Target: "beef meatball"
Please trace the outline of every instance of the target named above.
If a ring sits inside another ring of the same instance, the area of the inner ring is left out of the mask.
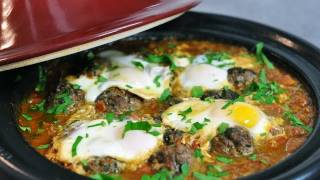
[[[220,90],[211,90],[204,92],[203,97],[202,95],[201,100],[203,100],[208,97],[213,97],[215,99],[230,99],[230,100],[235,99],[240,96],[235,92],[229,89],[222,89]]]
[[[251,70],[238,67],[235,67],[228,70],[228,77],[227,77],[229,82],[233,84],[235,88],[240,89],[242,89],[246,87],[256,80],[257,76],[255,72]]]
[[[248,130],[244,128],[239,126],[235,126],[235,127],[228,128],[224,133],[217,136],[211,141],[211,150],[217,152],[227,154],[225,155],[237,156],[241,155],[246,156],[252,154],[254,151],[253,139],[250,134]]]
[[[108,173],[106,174],[113,173],[117,173],[121,172],[123,164],[119,161],[115,159],[108,157],[91,157],[86,161],[82,161],[82,166],[84,170],[85,171],[89,174],[98,173]]]
[[[96,104],[103,104],[104,108],[102,109],[103,111],[112,112],[119,114],[130,111],[134,111],[138,109],[142,106],[142,98],[139,97],[133,94],[128,91],[120,89],[116,87],[112,87],[104,91],[101,95],[100,94],[96,100]]]

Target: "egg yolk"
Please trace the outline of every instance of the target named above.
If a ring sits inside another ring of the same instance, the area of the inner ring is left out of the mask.
[[[227,109],[230,111],[230,115],[232,119],[242,126],[249,128],[251,128],[255,126],[258,122],[260,118],[260,115],[258,111],[253,107],[249,105],[245,104],[236,104]]]

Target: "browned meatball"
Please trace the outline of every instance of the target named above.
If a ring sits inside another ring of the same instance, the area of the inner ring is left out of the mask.
[[[109,112],[113,112],[117,114],[119,114],[130,111],[134,111],[138,109],[142,106],[142,98],[139,97],[133,94],[128,91],[120,89],[116,87],[112,87],[104,91],[101,95],[100,94],[96,100],[96,103],[103,103],[105,107],[105,111]]]
[[[257,76],[255,72],[251,70],[238,67],[235,67],[228,70],[228,77],[227,77],[229,82],[233,84],[235,88],[240,89],[242,89],[246,87],[256,80]]]
[[[250,134],[248,130],[244,128],[239,126],[235,126],[227,129],[224,134],[221,134],[215,137],[211,142],[211,148],[212,150],[217,152],[227,154],[225,155],[237,156],[241,155],[246,156],[251,154],[254,152],[253,139]]]
[[[121,172],[122,167],[122,163],[119,161],[109,157],[92,157],[86,161],[82,161],[82,166],[85,171],[89,174],[98,173],[108,173],[106,174],[113,173],[117,173]]]

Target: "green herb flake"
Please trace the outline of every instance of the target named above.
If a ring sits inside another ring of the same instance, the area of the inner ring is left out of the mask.
[[[72,145],[71,153],[72,157],[76,156],[77,154],[77,148],[81,141],[82,141],[83,137],[81,136],[77,136],[76,140],[75,141]]]
[[[120,180],[122,179],[121,176],[115,175],[111,175],[103,173],[97,173],[95,174],[90,176],[91,179],[98,180]]]
[[[159,81],[160,81],[161,75],[158,75],[154,78],[153,83],[157,86],[155,87],[160,87],[161,85]]]
[[[178,114],[178,115],[182,116],[182,120],[185,120],[188,114],[192,112],[192,108],[191,107],[187,108],[187,109],[183,111],[179,111]]]
[[[21,115],[25,120],[30,121],[32,120],[32,116],[28,114],[24,113],[21,114]]]
[[[134,88],[131,86],[132,85],[127,84],[124,86],[130,89]]]
[[[193,88],[192,86],[191,93],[192,97],[201,98],[199,97],[203,96],[204,92],[202,87],[200,86],[194,86]]]
[[[108,113],[106,113],[105,118],[107,120],[108,124],[111,124],[115,118],[115,114],[112,112]]]
[[[123,134],[123,137],[128,131],[135,130],[141,130],[147,132],[149,132],[150,131],[152,127],[148,122],[144,121],[140,121],[136,122],[128,121],[126,125],[125,126]]]
[[[223,163],[227,164],[231,164],[234,160],[228,157],[220,155],[218,155],[217,157],[216,155],[216,160]]]
[[[275,67],[273,65],[268,58],[263,52],[264,44],[263,42],[260,42],[256,44],[256,59],[257,59],[259,63],[266,65],[267,68],[272,69]]]
[[[24,132],[28,132],[31,133],[31,128],[27,126],[19,126],[21,125],[18,126],[20,130]]]
[[[221,61],[231,59],[231,55],[229,53],[225,52],[211,52],[213,53],[209,53],[205,54],[206,58],[207,58],[207,62],[208,64],[212,64],[213,61]]]
[[[45,108],[45,102],[47,101],[43,100],[39,103],[31,106],[31,110],[36,111],[44,112]]]
[[[97,127],[100,126],[104,127],[106,125],[105,121],[100,121],[102,122],[91,125],[87,126],[87,128]]]
[[[50,145],[50,144],[43,144],[45,145],[40,145],[35,148],[39,150],[48,149]]]
[[[307,131],[309,134],[313,129],[313,128],[304,124],[294,113],[288,110],[286,111],[285,111],[283,115],[285,119],[289,120],[292,125],[295,126],[300,127]]]
[[[95,84],[107,82],[109,80],[107,78],[101,75],[99,75],[97,79],[94,83]]]
[[[50,114],[55,114],[55,115],[57,114],[66,113],[70,105],[72,105],[74,103],[69,93],[70,92],[66,90],[66,91],[63,92],[58,94],[59,95],[56,95],[55,99],[59,100],[60,102],[62,99],[62,103],[61,104],[57,104],[47,110],[47,113]]]
[[[227,129],[229,128],[229,124],[224,122],[220,123],[220,124],[217,129],[219,134],[224,134]]]
[[[91,51],[90,50],[87,54],[87,60],[93,60],[95,58],[95,54]]]
[[[254,153],[252,154],[247,158],[254,161],[258,160],[257,159],[257,155]]]
[[[269,165],[268,161],[264,159],[260,159],[259,161],[265,165]]]
[[[194,175],[195,179],[200,180],[222,180],[220,178],[212,176],[213,175],[207,174],[208,175],[198,172],[193,172],[193,177]]]
[[[80,161],[83,167],[88,167],[88,161],[86,160],[82,160]]]
[[[81,88],[82,87],[78,84],[74,84],[72,85],[73,89],[76,89],[77,90]]]
[[[158,131],[152,131],[148,132],[148,133],[154,136],[159,136],[161,133]]]
[[[227,102],[221,109],[226,109],[230,106],[237,102],[244,102],[245,101],[245,97],[243,96],[238,96],[236,99],[232,99]]]
[[[141,70],[145,69],[144,68],[144,66],[141,62],[137,61],[131,61],[132,64],[137,68]]]
[[[203,100],[206,102],[210,103],[214,103],[215,102],[215,98],[213,97],[207,97]]]
[[[196,158],[200,158],[198,159],[203,160],[204,156],[201,151],[200,149],[195,149],[194,153],[194,157]]]
[[[199,130],[203,128],[206,124],[204,123],[194,122],[196,123],[193,123],[191,127],[189,132],[190,134],[194,134]]]
[[[153,54],[149,54],[146,58],[146,61],[153,63],[161,64],[165,64],[170,65],[170,70],[175,70],[177,66],[176,65],[174,61],[172,56],[168,54],[158,55]]]
[[[183,163],[185,164],[182,164],[181,169],[182,175],[184,176],[188,176],[190,169],[189,165],[187,163]]]
[[[38,82],[35,88],[35,91],[38,92],[44,91],[46,86],[47,78],[46,73],[42,66],[38,66]]]
[[[168,88],[166,88],[162,93],[159,99],[161,103],[162,102],[165,102],[171,95],[170,89]]]

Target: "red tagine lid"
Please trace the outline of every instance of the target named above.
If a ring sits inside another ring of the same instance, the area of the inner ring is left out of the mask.
[[[118,0],[114,1],[108,0],[2,0],[1,5],[1,16],[0,71],[6,70],[29,65],[60,57],[91,48],[110,42],[126,37],[151,28],[171,20],[177,17],[199,3],[199,0]]]

